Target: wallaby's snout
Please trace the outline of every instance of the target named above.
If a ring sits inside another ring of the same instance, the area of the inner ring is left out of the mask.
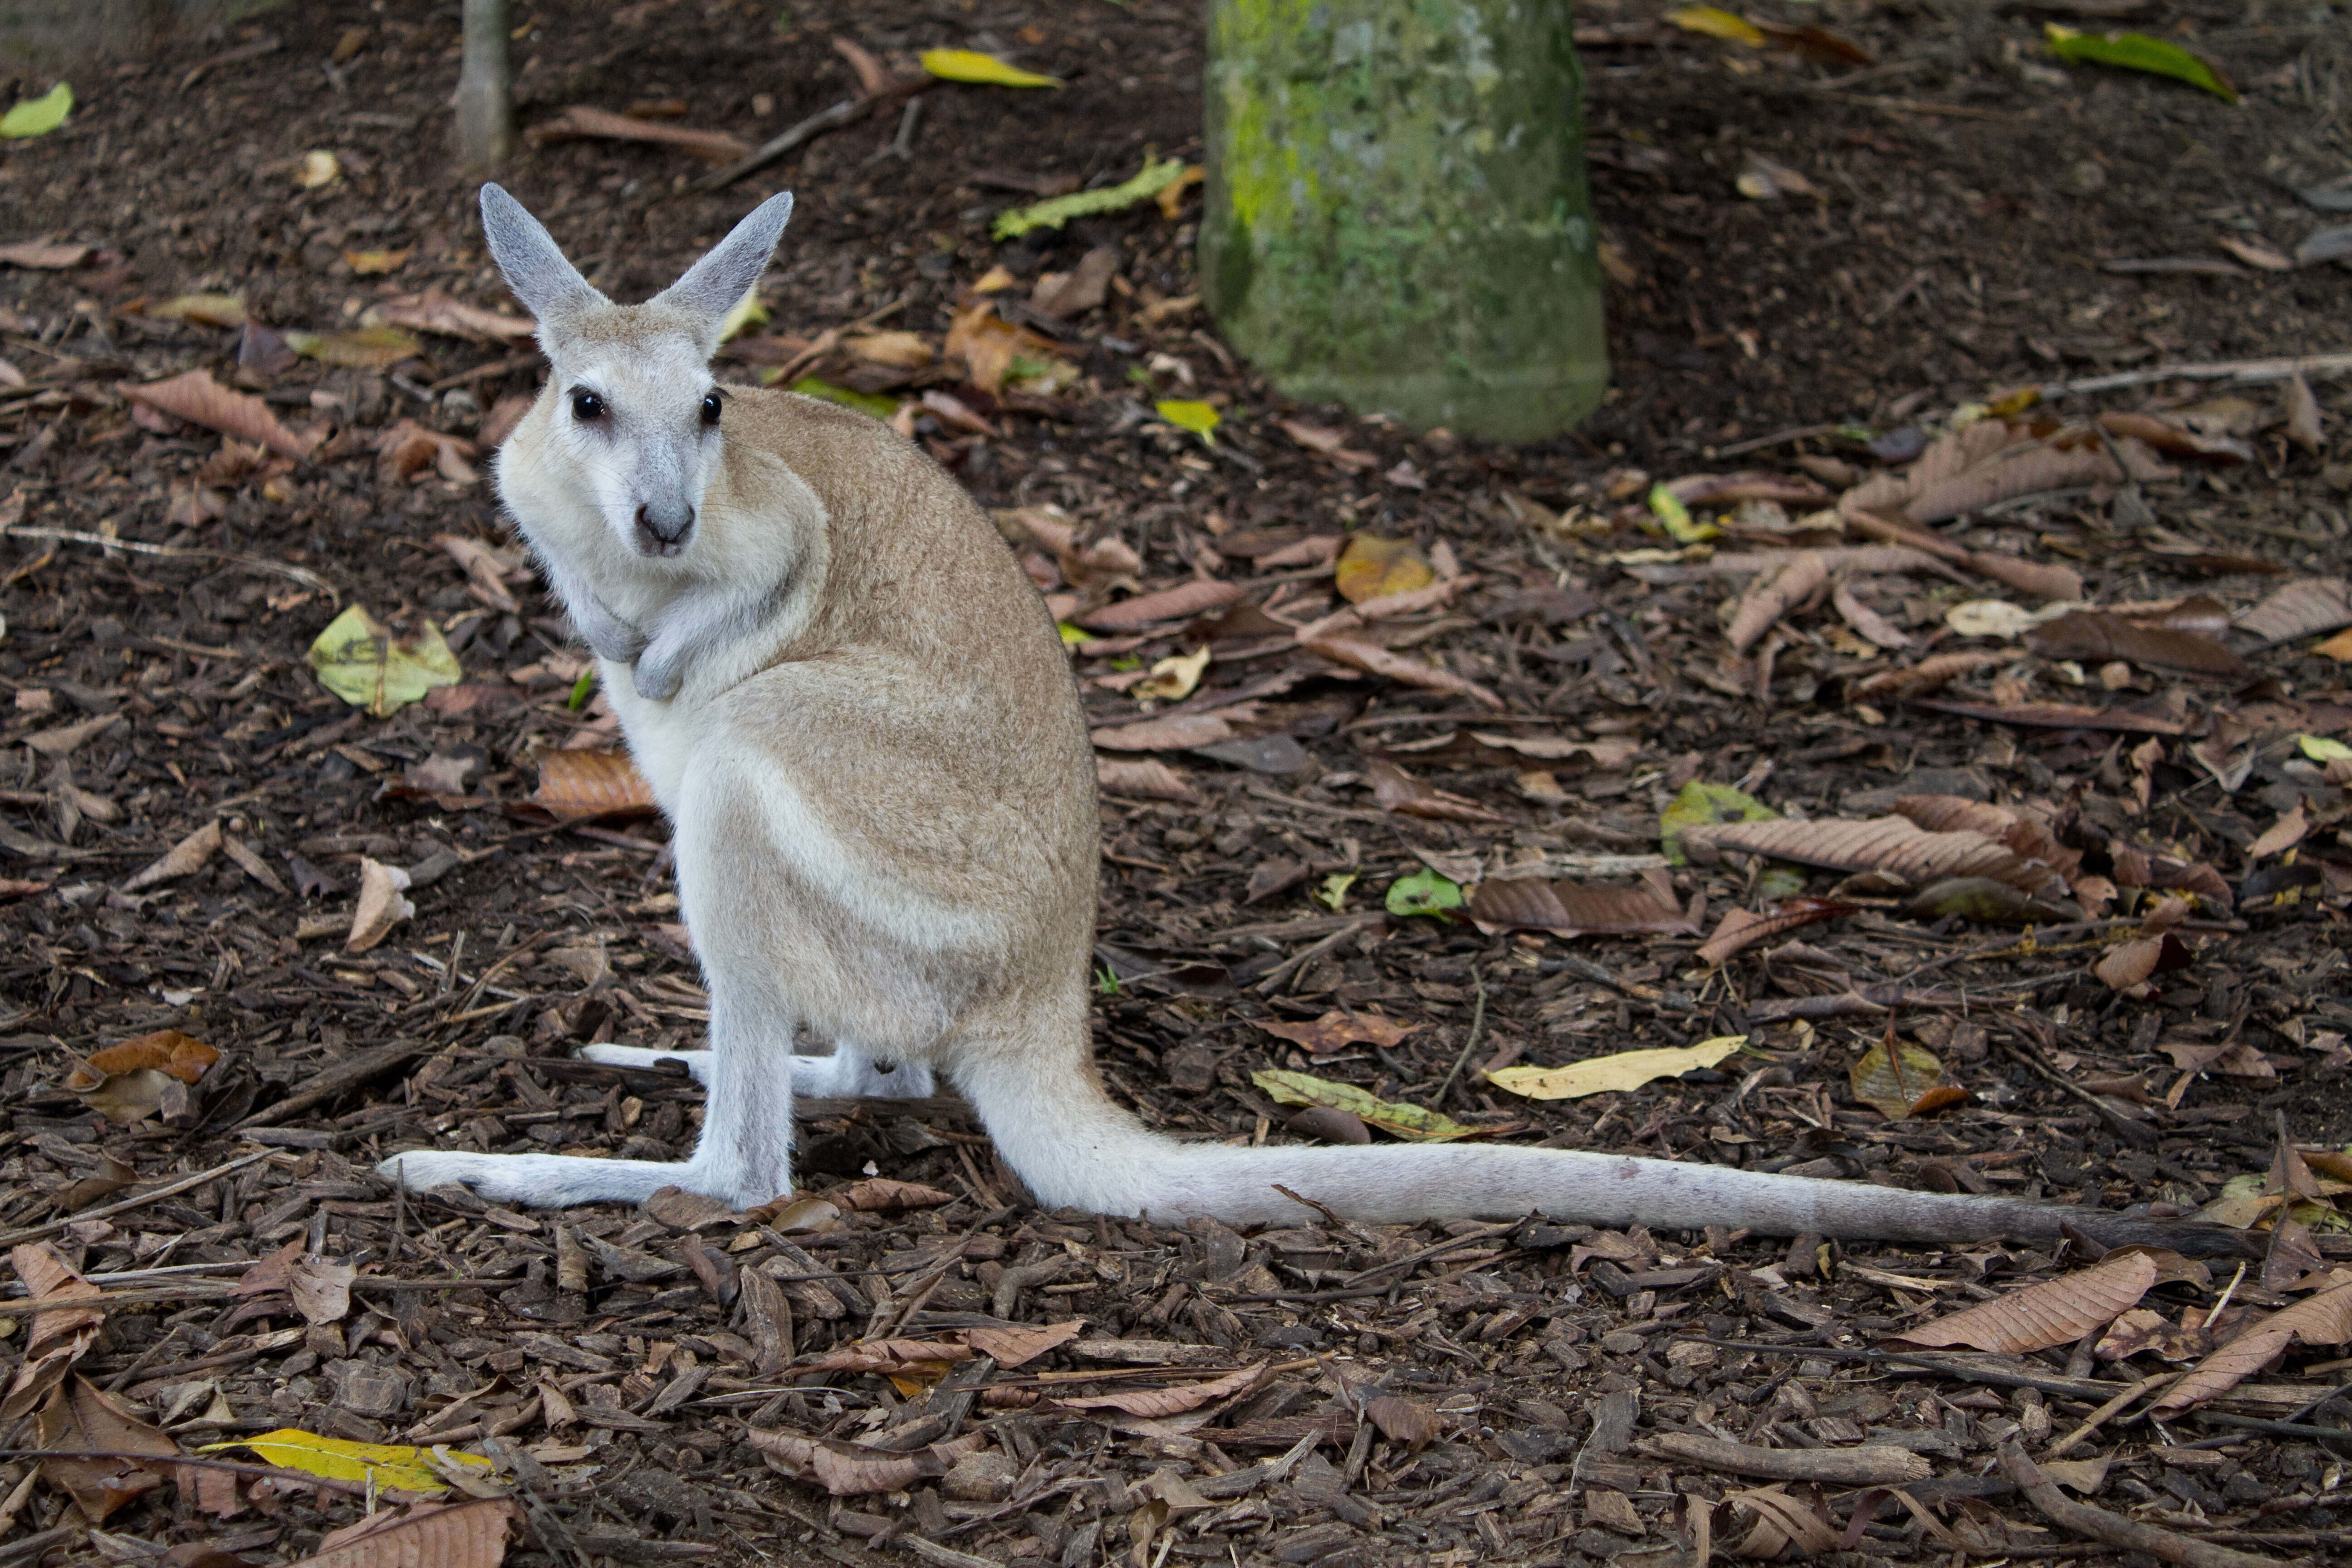
[[[635,511],[635,534],[639,548],[646,554],[666,557],[676,557],[684,548],[693,530],[696,514],[693,506],[682,503],[640,503]]]

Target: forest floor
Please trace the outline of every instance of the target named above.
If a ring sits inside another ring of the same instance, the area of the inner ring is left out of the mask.
[[[1653,3],[1580,6],[1615,384],[1581,430],[1513,448],[1282,402],[1220,342],[1192,272],[1197,190],[998,244],[998,212],[1200,152],[1200,8],[1170,1],[515,4],[525,153],[507,183],[615,298],[656,290],[774,189],[801,204],[727,380],[778,373],[875,400],[981,498],[1065,618],[1105,777],[1097,1052],[1113,1090],[1170,1134],[1255,1142],[1363,1131],[1282,1096],[1452,1117],[1458,1135],[2175,1215],[2201,1208],[2249,1232],[2251,1261],[2108,1257],[2087,1234],[1935,1247],[1543,1223],[1226,1230],[1037,1212],[958,1100],[803,1103],[803,1201],[740,1215],[681,1195],[552,1215],[387,1189],[373,1163],[419,1146],[683,1156],[701,1116],[690,1081],[578,1060],[582,1042],[691,1047],[708,1013],[653,816],[568,813],[616,736],[570,633],[499,522],[485,454],[540,384],[445,143],[456,10],[336,0],[78,70],[71,121],[0,159],[0,1226],[31,1290],[102,1289],[101,1310],[0,1317],[20,1372],[0,1466],[0,1563],[290,1563],[371,1508],[370,1486],[294,1484],[292,1448],[210,1450],[212,1471],[157,1460],[281,1428],[484,1455],[468,1513],[382,1515],[434,1562],[513,1563],[1677,1563],[1740,1543],[1839,1561],[2344,1561],[2352,1239],[2329,1199],[2352,1188],[2346,801],[2352,526],[2352,271],[2326,260],[2352,168],[2352,32],[2340,7],[2147,0],[2131,22],[2212,58],[2243,96],[2053,59],[2042,28],[2116,6],[1785,5],[1875,62],[1826,65],[1673,28]],[[325,689],[305,655],[352,605],[409,638],[437,629],[463,676],[379,719]],[[710,195],[681,146],[547,133],[582,107],[755,143],[863,89],[845,39],[884,83],[877,110]],[[1744,1054],[1582,1098],[1535,1099],[1513,1072],[1736,1036]],[[931,47],[986,49],[1066,80],[1060,91],[891,84]],[[2046,1294],[1918,1351],[1935,1321],[2038,1285]],[[1213,445],[1169,422],[1166,400],[1216,408]],[[1118,606],[1193,584],[1189,618]],[[1699,826],[1670,864],[1661,820],[1679,800]],[[1391,913],[1475,886],[1466,913]],[[1888,854],[1890,823],[1948,835]]]

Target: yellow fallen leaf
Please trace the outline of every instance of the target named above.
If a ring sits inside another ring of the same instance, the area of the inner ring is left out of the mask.
[[[1172,656],[1160,659],[1151,667],[1149,678],[1133,688],[1130,694],[1138,698],[1180,700],[1191,695],[1197,686],[1212,657],[1212,650],[1204,645],[1192,657]]]
[[[200,1447],[197,1451],[207,1453],[239,1447],[250,1450],[268,1463],[331,1479],[373,1484],[378,1489],[436,1494],[448,1490],[448,1485],[432,1467],[435,1461],[477,1467],[488,1474],[490,1461],[473,1455],[405,1446],[368,1444],[322,1436],[296,1428],[281,1428],[249,1437]]]
[[[1196,400],[1160,400],[1155,404],[1155,412],[1168,423],[1200,436],[1205,445],[1214,446],[1213,431],[1222,421],[1218,411],[1210,404]]]
[[[313,149],[304,154],[295,174],[296,184],[306,189],[315,189],[330,184],[341,176],[340,162],[332,152]]]
[[[215,327],[241,328],[247,321],[247,305],[240,295],[222,293],[184,294],[145,308],[144,313],[152,319],[182,320]]]
[[[977,51],[942,48],[924,51],[919,58],[923,68],[934,77],[949,81],[1021,88],[1057,88],[1065,84],[1059,79],[1022,69],[991,55]]]
[[[282,333],[285,342],[296,353],[328,364],[363,369],[382,369],[420,353],[422,346],[413,335],[394,326],[378,326],[353,331],[314,332],[291,331]]]
[[[1664,19],[1681,29],[1744,44],[1752,47],[1762,47],[1766,41],[1763,32],[1744,16],[1712,6],[1692,6],[1666,12]]]
[[[1356,604],[1422,588],[1435,579],[1430,563],[1411,540],[1388,538],[1367,533],[1352,535],[1335,564],[1335,584],[1343,598]]]
[[[1745,1035],[1713,1037],[1686,1047],[1648,1049],[1620,1053],[1552,1068],[1529,1066],[1507,1068],[1487,1075],[1489,1081],[1507,1091],[1538,1100],[1580,1098],[1596,1093],[1633,1089],[1657,1079],[1715,1067],[1747,1043]]]
[[[347,250],[343,253],[345,261],[355,274],[364,276],[388,274],[403,267],[413,252],[413,247],[395,250],[388,249]]]
[[[44,134],[59,127],[72,110],[75,100],[71,87],[61,80],[44,97],[19,101],[0,117],[0,139],[22,139]]]
[[[1306,1106],[1325,1106],[1351,1111],[1367,1122],[1411,1142],[1444,1142],[1469,1136],[1475,1131],[1439,1112],[1415,1105],[1381,1100],[1358,1086],[1294,1071],[1271,1069],[1254,1072],[1252,1081],[1278,1103]]]
[[[397,641],[361,606],[354,605],[342,611],[315,640],[307,656],[321,682],[331,693],[381,719],[422,698],[430,688],[459,684],[464,679],[462,668],[434,623],[425,621],[416,637]]]

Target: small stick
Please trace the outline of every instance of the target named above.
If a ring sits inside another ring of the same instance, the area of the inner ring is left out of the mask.
[[[1376,923],[1376,917],[1367,916],[1360,921],[1333,932],[1276,966],[1254,985],[1253,989],[1262,994],[1270,994],[1283,986],[1312,961],[1340,942]]]
[[[70,1224],[83,1220],[106,1219],[167,1197],[174,1196],[265,1159],[280,1151],[265,1149],[236,1158],[220,1165],[139,1195],[37,1226],[0,1234],[0,1247],[11,1247],[59,1233]],[[52,1307],[71,1303],[52,1303]]]
[[[2183,1373],[2168,1373],[2147,1379],[2123,1390],[2096,1409],[2078,1426],[2048,1450],[2043,1458],[2053,1459],[2061,1458],[2089,1437],[2101,1426],[2134,1400],[2144,1394],[2154,1392],[2178,1381]]]
[[[1926,1479],[1933,1470],[1927,1458],[1906,1449],[1881,1445],[1848,1448],[1777,1449],[1681,1433],[1660,1433],[1635,1445],[1640,1452],[1733,1474],[1782,1481],[1807,1481],[1843,1486],[1896,1486]]]
[[[1477,1044],[1482,1029],[1487,997],[1481,973],[1473,965],[1471,974],[1475,991],[1474,1016],[1465,1045],[1432,1102],[1432,1109],[1442,1111],[1449,1095]]]
[[[2190,1568],[2275,1568],[2274,1560],[2232,1550],[2120,1516],[2102,1509],[2066,1499],[2013,1441],[2002,1443],[1999,1455],[2003,1470],[2033,1506],[2050,1522],[2074,1533],[2114,1546],[2140,1552]]]

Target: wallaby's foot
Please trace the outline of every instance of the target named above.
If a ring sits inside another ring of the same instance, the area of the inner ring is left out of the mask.
[[[451,1184],[466,1186],[488,1201],[540,1207],[564,1207],[596,1202],[640,1203],[663,1187],[677,1185],[747,1209],[780,1194],[772,1191],[752,1191],[742,1174],[729,1177],[698,1167],[694,1162],[646,1162],[548,1154],[499,1154],[414,1150],[387,1158],[375,1168],[378,1174],[417,1192]]]

